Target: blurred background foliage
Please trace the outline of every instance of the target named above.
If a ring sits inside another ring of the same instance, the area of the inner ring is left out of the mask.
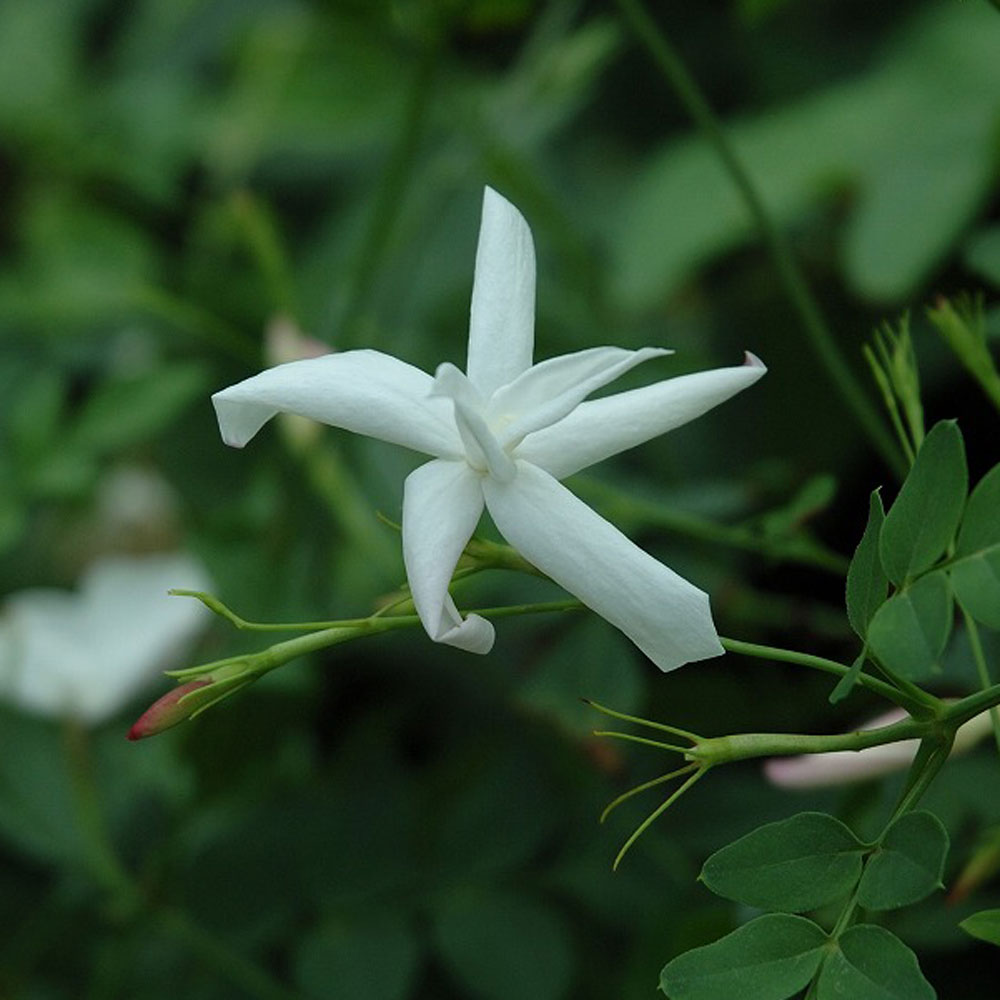
[[[373,346],[429,369],[443,359],[462,363],[482,185],[493,184],[522,210],[533,228],[539,259],[538,357],[600,344],[674,347],[657,376],[737,363],[746,348],[767,360],[768,378],[715,413],[579,478],[573,488],[659,557],[710,592],[722,633],[854,658],[842,605],[844,560],[859,538],[873,486],[896,487],[817,362],[733,185],[612,4],[555,0],[4,0],[0,19],[0,587],[72,586],[87,563],[109,550],[135,552],[182,546],[205,563],[218,595],[248,618],[294,620],[363,615],[403,577],[398,538],[375,514],[398,520],[402,479],[417,458],[333,431],[305,440],[271,426],[242,454],[221,446],[208,394],[269,364],[264,332],[281,316],[333,349]],[[641,813],[627,807],[598,827],[602,804],[663,762],[595,740],[584,696],[700,731],[831,730],[853,724],[871,707],[860,690],[834,710],[826,680],[732,656],[663,677],[605,622],[570,618],[502,622],[494,654],[476,659],[411,635],[344,647],[287,668],[191,724],[136,746],[123,741],[128,722],[164,685],[90,730],[2,708],[0,731],[0,996],[29,1000],[142,996],[517,1000],[652,997],[664,961],[733,927],[742,916],[694,882],[705,855],[762,821],[820,805],[861,824],[886,808],[893,782],[791,797],[767,786],[755,764],[714,774],[639,843],[616,876],[609,863]],[[864,379],[861,346],[877,323],[911,307],[929,418],[961,417],[975,479],[995,460],[996,416],[927,327],[922,308],[937,295],[1000,285],[997,173],[1000,127],[1000,16],[984,2],[822,3],[744,0],[655,4],[655,15],[720,114],[771,214],[787,233],[851,369]],[[990,954],[955,930],[964,913],[1000,903],[996,881],[966,907],[927,902],[896,920],[949,1000],[995,996]],[[952,767],[933,795],[953,838],[953,870],[1000,813],[1000,774],[986,752]],[[136,467],[168,483],[175,512],[103,521],[108,480]],[[555,588],[512,576],[478,583],[470,601],[546,600]],[[184,665],[261,645],[217,622]],[[959,632],[943,691],[969,670]]]

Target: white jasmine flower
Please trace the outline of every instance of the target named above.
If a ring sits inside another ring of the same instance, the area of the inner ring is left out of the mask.
[[[205,590],[211,587],[204,570],[192,557],[179,553],[138,556],[116,556],[99,559],[86,571],[76,592],[44,588],[24,590],[7,597],[0,609],[0,696],[27,711],[55,717],[71,716],[93,725],[111,717],[182,651],[211,618],[197,602],[172,598],[166,593],[171,586]]]
[[[409,474],[404,487],[402,534],[405,566],[417,612],[430,638],[477,653],[489,652],[494,640],[493,625],[475,614],[462,619],[447,591],[456,564],[486,507],[502,535],[530,562],[626,634],[663,670],[722,654],[706,594],[643,551],[561,485],[558,480],[685,423],[754,383],[766,369],[749,353],[745,365],[688,375],[592,401],[585,398],[641,362],[672,352],[661,349],[593,348],[532,364],[536,262],[531,233],[520,213],[495,191],[486,188],[475,269],[466,373],[445,362],[433,377],[406,363],[374,350],[356,350],[280,365],[213,395],[223,441],[242,448],[274,414],[287,411],[429,454],[433,459]]]

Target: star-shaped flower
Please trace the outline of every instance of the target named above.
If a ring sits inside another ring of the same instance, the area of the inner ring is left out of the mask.
[[[277,412],[290,412],[416,450],[434,457],[407,476],[404,488],[402,529],[404,562],[416,610],[430,638],[476,653],[489,652],[495,638],[492,624],[475,614],[462,618],[447,590],[455,567],[486,506],[503,537],[532,564],[625,633],[663,671],[722,653],[706,594],[642,550],[559,483],[561,479],[685,423],[757,381],[766,368],[749,353],[743,365],[687,375],[591,401],[589,395],[645,360],[671,353],[662,349],[591,348],[532,364],[536,259],[530,229],[516,208],[493,190],[486,188],[476,261],[466,373],[445,362],[432,377],[411,365],[374,350],[354,350],[280,365],[213,395],[223,441],[240,448]]]

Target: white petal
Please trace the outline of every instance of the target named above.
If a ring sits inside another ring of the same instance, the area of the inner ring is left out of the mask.
[[[538,465],[560,479],[684,424],[692,420],[756,382],[766,371],[763,362],[747,352],[745,364],[681,376],[641,388],[582,403],[560,421],[527,436],[515,451],[516,456]]]
[[[456,457],[463,452],[448,402],[430,397],[433,380],[425,372],[390,356],[373,350],[356,350],[293,362],[272,368],[212,395],[224,442],[239,448],[246,444],[270,418],[280,412],[292,413],[433,455]]]
[[[429,636],[434,640],[476,653],[487,653],[494,643],[493,625],[478,615],[471,615],[463,621],[448,593],[448,587],[458,559],[477,525],[483,509],[482,479],[463,461],[432,460],[413,471],[405,480],[403,506],[403,555],[412,596],[419,616]]]
[[[670,670],[689,662],[719,655],[723,652],[713,625],[708,596],[638,547],[543,470],[519,460],[516,478],[508,485],[485,478],[483,486],[487,507],[500,532],[526,559],[622,631],[662,670]]]
[[[467,375],[486,398],[498,387],[511,381],[530,367],[532,358],[535,298],[535,257],[532,236],[527,223],[515,207],[495,191],[487,186],[484,197],[471,306]]]
[[[635,351],[612,347],[598,347],[556,357],[533,366],[512,382],[499,388],[488,402],[487,417],[492,427],[503,427],[499,432],[500,442],[505,447],[518,442],[527,434],[559,421],[573,410],[590,394],[646,360],[671,353],[666,349],[646,348]]]
[[[178,664],[183,651],[212,618],[199,601],[167,595],[168,588],[210,589],[211,584],[202,566],[188,555],[104,556],[86,571],[76,592],[51,589],[31,589],[12,594],[5,602],[0,620],[0,695],[26,710],[50,716],[68,715],[96,724],[114,714],[163,669]]]

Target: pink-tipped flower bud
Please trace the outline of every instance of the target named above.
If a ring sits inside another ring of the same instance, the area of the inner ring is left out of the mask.
[[[162,732],[186,720],[190,716],[193,706],[186,706],[180,703],[184,696],[195,690],[212,684],[212,679],[202,679],[187,682],[178,686],[161,697],[148,708],[131,727],[127,735],[128,740],[136,741]]]

